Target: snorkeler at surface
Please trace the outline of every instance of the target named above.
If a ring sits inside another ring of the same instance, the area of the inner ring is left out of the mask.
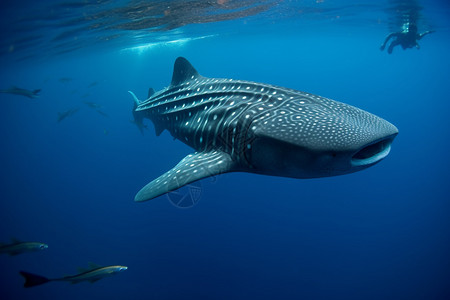
[[[391,54],[395,46],[401,45],[403,49],[411,48],[416,47],[418,50],[421,46],[416,42],[428,34],[435,31],[427,31],[423,33],[419,34],[416,24],[407,23],[403,25],[403,30],[400,32],[395,32],[388,35],[385,40],[383,44],[381,45],[380,50],[383,51],[386,45],[391,38],[395,38],[390,44],[387,51],[390,55]]]

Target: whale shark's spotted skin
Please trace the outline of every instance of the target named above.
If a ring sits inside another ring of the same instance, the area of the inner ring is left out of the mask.
[[[395,126],[376,116],[352,106],[319,96],[286,88],[246,81],[227,79],[206,78],[199,75],[186,59],[178,58],[175,63],[173,79],[170,86],[156,93],[151,90],[148,99],[141,102],[132,94],[137,104],[135,113],[148,118],[153,121],[158,136],[165,128],[177,139],[194,148],[197,152],[188,156],[174,168],[150,183],[140,191],[136,197],[136,201],[148,200],[199,179],[209,176],[232,171],[244,171],[263,174],[302,178],[329,176],[354,172],[377,162],[388,154],[392,140],[398,132]],[[330,161],[330,155],[338,162]],[[344,155],[348,156],[344,164]]]

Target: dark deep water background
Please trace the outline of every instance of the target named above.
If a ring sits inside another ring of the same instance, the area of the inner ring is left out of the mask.
[[[143,50],[129,49],[143,44],[125,36],[111,44],[89,43],[76,51],[58,55],[50,53],[51,44],[37,45],[4,52],[0,57],[0,90],[14,85],[30,89],[43,88],[38,100],[0,93],[0,241],[8,242],[10,237],[48,243],[48,250],[11,257],[0,256],[0,299],[450,299],[449,111],[450,43],[449,6],[446,1],[422,1],[419,31],[433,28],[436,32],[420,40],[421,50],[395,48],[391,56],[378,47],[394,25],[388,21],[395,13],[388,2],[380,1],[375,8],[350,1],[284,1],[259,15],[218,23],[196,24],[153,34],[165,41]],[[131,122],[132,100],[127,91],[132,90],[143,100],[150,86],[158,90],[170,84],[173,62],[177,56],[187,57],[202,75],[258,81],[306,91],[351,104],[383,117],[397,126],[400,132],[388,157],[377,165],[361,172],[339,177],[302,180],[234,173],[203,180],[201,199],[193,208],[180,209],[173,206],[166,196],[144,203],[133,203],[134,194],[148,182],[172,167],[192,150],[166,133],[157,138],[151,124],[143,137]],[[76,273],[76,267],[86,266],[89,261],[104,265],[119,264],[129,266],[126,272],[97,282],[74,285],[57,282],[25,290],[19,269],[53,277]],[[2,11],[3,25],[26,7],[6,2]],[[58,123],[56,113],[79,107],[78,112]],[[107,117],[86,106],[83,101],[97,102]],[[304,5],[311,8],[336,7],[341,9],[298,10]],[[34,29],[44,35],[55,28]],[[84,35],[76,35],[76,43]]]

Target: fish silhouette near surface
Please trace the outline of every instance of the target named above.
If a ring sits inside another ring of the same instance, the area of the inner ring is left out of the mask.
[[[41,89],[29,90],[13,86],[12,88],[0,90],[0,93],[4,93],[23,96],[30,98],[35,98],[39,97],[39,92],[40,94]]]
[[[24,253],[35,252],[47,249],[48,245],[45,244],[40,242],[26,242],[18,240],[13,238],[10,244],[8,244],[0,243],[0,254],[8,254],[11,256],[13,256]]]
[[[105,117],[109,117],[110,116],[106,113],[98,109],[96,109],[97,113],[98,113],[103,116]]]
[[[66,276],[59,278],[50,279],[43,276],[23,271],[20,271],[20,273],[25,279],[24,287],[31,287],[39,285],[44,284],[51,281],[64,281],[69,282],[73,284],[78,283],[84,281],[88,281],[93,283],[103,278],[114,275],[123,271],[127,270],[127,267],[118,265],[110,266],[103,267],[95,264],[90,263],[88,269],[79,268],[79,274]]]
[[[333,176],[351,173],[365,169],[379,162],[389,154],[392,142],[399,132],[395,126],[381,118],[355,107],[320,96],[291,89],[266,84],[240,80],[212,78],[202,77],[185,58],[179,57],[175,62],[173,76],[170,86],[156,93],[149,93],[147,100],[141,101],[131,92],[136,105],[133,115],[152,120],[158,137],[165,129],[169,131],[173,137],[194,148],[196,152],[188,155],[172,169],[149,183],[136,194],[135,201],[146,201],[203,178],[229,172],[243,172],[295,178],[313,178]]]
[[[79,108],[75,108],[62,112],[58,112],[57,122],[59,123],[60,122],[68,117],[74,115],[77,111],[78,113]]]
[[[67,83],[73,81],[73,78],[67,77],[63,77],[58,80],[62,83]]]
[[[83,103],[87,105],[89,107],[95,109],[100,109],[101,107],[102,106],[94,102],[90,101],[83,101]]]
[[[83,101],[83,103],[87,105],[89,107],[96,110],[98,113],[105,117],[109,117],[110,116],[101,110],[102,106],[94,102],[88,101]]]

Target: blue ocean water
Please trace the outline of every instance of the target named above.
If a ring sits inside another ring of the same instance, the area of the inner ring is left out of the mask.
[[[25,241],[43,241],[50,246],[44,251],[13,256],[0,255],[0,299],[450,299],[450,252],[449,141],[450,7],[446,1],[319,1],[52,1],[26,2],[1,1],[0,90],[15,86],[32,90],[42,88],[39,99],[0,93],[0,192],[0,241],[7,243],[12,236]],[[176,202],[180,194],[165,195],[145,203],[133,202],[137,190],[178,163],[193,150],[165,132],[158,138],[150,121],[143,136],[131,121],[133,101],[127,91],[132,90],[143,100],[149,87],[158,90],[170,84],[175,58],[185,56],[203,76],[252,80],[310,92],[363,108],[395,124],[400,129],[388,158],[366,170],[345,176],[303,180],[238,173],[232,173],[204,179],[191,189],[180,190],[181,196],[196,203]],[[88,263],[129,266],[126,272],[92,283],[53,282],[25,290],[19,271],[24,270],[54,278],[76,273],[76,267],[86,267]],[[392,55],[378,49],[386,36],[413,18],[420,31],[436,31],[420,40],[420,50],[395,48]],[[73,109],[77,112],[58,122],[58,114]]]

